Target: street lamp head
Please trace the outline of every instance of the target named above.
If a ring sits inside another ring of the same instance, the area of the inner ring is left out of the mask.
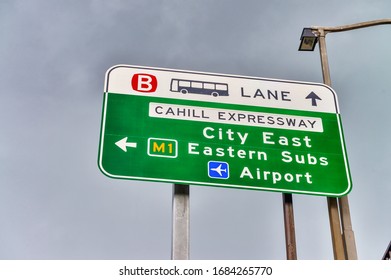
[[[300,46],[299,47],[299,51],[313,51],[315,47],[318,40],[318,36],[313,31],[311,28],[304,28],[302,32],[300,40],[301,40]]]

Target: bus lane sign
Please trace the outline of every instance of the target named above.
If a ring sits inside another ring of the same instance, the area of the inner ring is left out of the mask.
[[[124,65],[118,65],[109,69],[106,74],[98,163],[100,170],[111,178],[139,180],[282,192],[340,197],[351,191],[352,186],[336,93],[329,87],[322,84],[177,70]]]

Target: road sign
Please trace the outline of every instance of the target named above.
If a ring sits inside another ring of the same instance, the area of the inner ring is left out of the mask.
[[[104,174],[113,178],[141,180],[259,190],[331,196],[344,196],[351,190],[351,181],[336,93],[329,87],[322,84],[198,72],[123,65],[118,65],[109,69],[106,74],[98,165]]]

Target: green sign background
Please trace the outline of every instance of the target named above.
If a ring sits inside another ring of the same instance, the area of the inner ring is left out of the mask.
[[[98,164],[102,172],[109,177],[116,178],[214,186],[224,187],[331,196],[345,196],[351,189],[351,181],[343,138],[340,114],[280,109],[217,103],[111,93],[105,93]],[[149,117],[149,107],[151,102],[174,104],[256,112],[281,114],[322,118],[323,132],[314,132],[205,122],[177,119]],[[163,157],[148,155],[148,142],[150,138],[177,140],[177,157]],[[229,179],[213,178],[208,176],[208,161],[221,161],[229,164]],[[128,148],[126,152],[120,149],[115,143],[125,137],[130,142],[137,142],[137,148]],[[232,132],[249,133],[245,144],[241,144],[239,137],[229,140],[226,133],[230,128]],[[213,139],[204,138],[203,130],[207,127],[211,128],[208,133],[217,136]],[[259,160],[253,152],[253,158],[249,159],[249,151],[262,152],[263,157]],[[283,162],[282,152],[291,156],[292,162]],[[263,133],[268,133],[269,137],[267,142],[274,141],[275,145],[263,142]],[[197,155],[189,153],[189,143],[195,143],[193,152],[198,151]],[[295,146],[292,138],[300,139],[301,146]],[[235,151],[235,158],[228,155],[227,148]],[[279,139],[288,140],[287,145],[279,145]],[[226,152],[224,156],[219,156],[215,149]],[[213,151],[213,155],[203,153],[205,146],[208,151]],[[310,141],[310,148],[303,140],[306,136]],[[223,139],[218,139],[218,133],[221,128]],[[241,152],[242,159],[237,155],[237,150],[245,150]],[[299,163],[294,159],[297,154]]]

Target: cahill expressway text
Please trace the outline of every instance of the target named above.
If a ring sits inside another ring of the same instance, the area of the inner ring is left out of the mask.
[[[155,103],[151,102],[149,108],[149,117],[172,119],[182,119],[194,121],[241,125],[248,126],[262,127],[283,129],[304,131],[323,132],[323,126],[321,118],[281,114],[254,112],[238,110],[222,109],[183,105],[179,105],[160,103]]]

